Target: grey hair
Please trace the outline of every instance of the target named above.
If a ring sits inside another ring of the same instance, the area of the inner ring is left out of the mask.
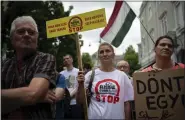
[[[120,65],[122,63],[127,63],[129,67],[129,63],[127,61],[123,60],[122,60],[118,62],[117,62],[116,66],[117,68],[119,64]]]
[[[35,28],[36,32],[38,32],[38,30],[36,22],[31,16],[20,16],[22,17],[18,17],[15,19],[14,20],[11,25],[10,33],[10,37],[11,37],[16,28],[16,24],[18,23],[25,22],[29,22],[33,24]]]

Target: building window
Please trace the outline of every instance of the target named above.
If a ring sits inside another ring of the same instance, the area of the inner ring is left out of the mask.
[[[183,26],[184,22],[183,24],[184,20],[183,22],[183,17],[182,8],[180,2],[175,2],[175,16],[176,24],[176,28],[181,28],[179,27]]]
[[[161,26],[162,34],[163,35],[167,34],[167,13],[165,13],[167,12],[163,13],[162,17],[160,17],[160,22]]]

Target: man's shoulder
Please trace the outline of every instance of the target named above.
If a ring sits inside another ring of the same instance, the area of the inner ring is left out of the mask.
[[[2,61],[2,66],[6,64],[11,64],[14,60],[14,58],[6,58],[6,59]]]
[[[63,74],[68,70],[64,70],[59,73],[62,74]]]
[[[13,60],[13,58],[6,58],[6,59],[1,62],[8,62]]]
[[[79,71],[79,69],[75,67],[73,67],[73,70],[78,71]]]
[[[38,51],[37,54],[37,56],[44,57],[48,56],[49,57],[55,57],[51,54],[47,53],[45,53]]]
[[[77,74],[78,74],[79,70],[78,68],[73,67],[72,72],[72,73]]]
[[[65,76],[63,74],[59,74],[58,79],[61,80],[65,80]]]
[[[47,53],[44,53],[39,51],[36,53],[36,59],[39,60],[53,61],[55,61],[55,57],[51,54]]]

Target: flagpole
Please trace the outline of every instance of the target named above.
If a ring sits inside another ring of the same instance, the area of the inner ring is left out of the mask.
[[[142,25],[145,30],[151,39],[154,44],[155,44],[154,40],[153,39],[143,24],[140,20],[138,16],[136,16],[139,20],[141,25]]]
[[[101,45],[101,36],[99,42]]]
[[[96,54],[97,62],[97,67],[98,65],[98,61],[99,63],[98,56],[98,49],[97,51],[97,56]],[[100,36],[99,45],[100,45],[102,41],[101,42],[101,38]]]
[[[81,54],[80,50],[79,37],[77,32],[75,35],[76,44],[77,54],[78,58],[77,56],[78,60],[78,66],[80,71],[83,71],[82,62]],[[82,87],[84,88],[82,92],[83,95],[84,93],[83,109],[84,107],[84,120],[88,120],[88,112],[87,108],[88,110],[87,100],[86,91],[84,85],[84,84],[82,84],[83,86]]]
[[[146,28],[140,20],[140,18],[135,14],[136,16],[139,20],[139,21],[149,36],[153,43],[155,43],[153,39],[149,33]],[[129,6],[131,10],[135,13],[129,5],[125,0],[125,3]]]

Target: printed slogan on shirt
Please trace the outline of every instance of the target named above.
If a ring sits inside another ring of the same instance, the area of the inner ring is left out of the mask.
[[[47,37],[48,38],[56,37],[66,35],[75,33],[85,31],[94,29],[104,27],[106,26],[106,22],[105,9],[101,9],[76,15],[68,17],[46,21]]]
[[[185,87],[184,89],[185,80],[184,73],[185,73],[184,69],[179,69],[175,70],[166,70],[156,73],[151,72],[147,73],[148,72],[142,73],[135,73],[133,78],[134,78],[135,101],[136,117],[137,120],[185,120]]]
[[[119,97],[120,91],[120,87],[117,81],[110,79],[104,79],[106,80],[102,80],[97,83],[95,87],[96,99],[97,101],[102,102],[106,102],[116,104],[118,101],[119,103],[120,98]]]

